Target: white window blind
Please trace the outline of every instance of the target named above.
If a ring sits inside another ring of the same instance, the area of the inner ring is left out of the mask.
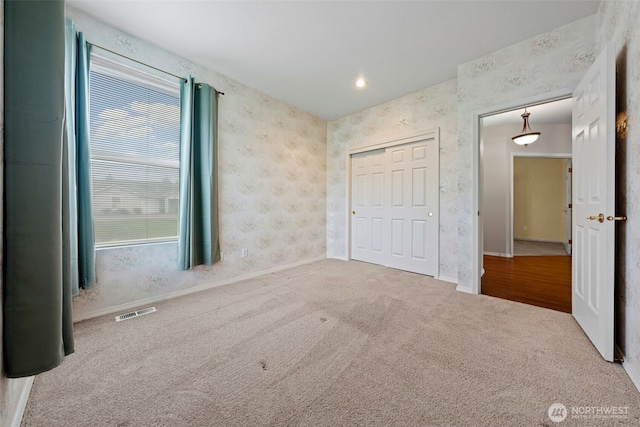
[[[101,58],[93,56],[91,65],[90,88],[90,134],[94,221],[96,238],[96,245],[112,245],[177,239],[179,160],[180,119],[179,89],[178,85]]]

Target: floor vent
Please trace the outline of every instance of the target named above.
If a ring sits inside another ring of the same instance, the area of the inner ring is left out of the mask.
[[[147,314],[148,314],[152,313],[156,311],[156,307],[150,307],[132,312],[119,315],[115,317],[116,321],[117,322],[129,319]]]

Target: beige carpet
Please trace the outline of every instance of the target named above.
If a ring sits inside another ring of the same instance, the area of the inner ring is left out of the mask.
[[[569,314],[497,299],[456,292],[454,285],[427,277],[363,263],[326,260],[157,304],[158,312],[116,324],[112,315],[76,324],[76,353],[68,357],[61,367],[37,377],[22,425],[29,426],[424,426],[447,425],[510,426],[577,425],[638,425],[640,413],[640,395],[620,365],[604,362]],[[628,407],[627,419],[578,420],[570,418],[558,425],[548,418],[547,409],[556,401],[570,407]]]

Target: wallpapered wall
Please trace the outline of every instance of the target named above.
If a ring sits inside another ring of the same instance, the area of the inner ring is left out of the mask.
[[[595,16],[590,16],[470,62],[458,66],[458,199],[459,236],[458,267],[458,290],[470,292],[473,287],[473,224],[474,214],[473,195],[474,187],[473,164],[474,158],[473,121],[474,113],[487,108],[525,99],[566,88],[574,88],[597,56],[595,46]]]
[[[640,387],[640,242],[637,232],[640,228],[640,126],[640,44],[640,30],[637,25],[640,20],[640,2],[635,1],[623,2],[613,2],[605,1],[600,4],[598,15],[597,47],[599,52],[609,41],[614,42],[617,55],[617,85],[616,107],[617,111],[616,200],[616,214],[628,216],[626,223],[617,223],[616,244],[617,274],[616,281],[616,341],[625,359],[624,366],[639,389]]]
[[[455,80],[425,89],[346,117],[328,122],[327,161],[327,253],[328,257],[346,258],[348,254],[347,210],[349,205],[347,198],[347,152],[352,149],[420,134],[439,129],[440,137],[440,278],[455,282],[457,278],[457,151],[457,84]]]
[[[193,75],[196,80],[207,82],[227,95],[220,97],[219,127],[220,205],[221,247],[225,260],[210,267],[201,266],[189,271],[177,271],[177,243],[146,245],[97,250],[98,284],[91,290],[83,291],[74,300],[74,318],[83,318],[107,311],[121,305],[158,297],[213,283],[221,283],[230,279],[325,256],[326,252],[325,223],[326,213],[326,121],[247,87],[235,81],[110,27],[81,12],[68,7],[67,14],[86,35],[88,41],[177,75]],[[241,259],[241,248],[247,248],[249,256]]]

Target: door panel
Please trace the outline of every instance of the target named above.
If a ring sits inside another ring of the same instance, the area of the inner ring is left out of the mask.
[[[393,218],[404,218],[406,225],[403,229],[403,247],[401,256],[394,256],[389,259],[387,266],[429,275],[436,275],[438,266],[437,248],[438,244],[438,179],[439,175],[438,166],[438,160],[439,150],[438,145],[429,141],[421,141],[392,148],[393,153],[392,157],[393,161],[390,165],[391,172],[402,177],[402,185],[397,185],[392,189],[393,193],[401,191],[401,197],[402,203],[394,203],[390,210]]]
[[[412,234],[413,238],[412,253],[412,258],[416,260],[425,261],[426,259],[426,250],[427,242],[425,238],[428,232],[427,225],[425,220],[415,220],[412,222],[413,226]]]
[[[384,258],[384,190],[384,150],[377,150],[370,152],[352,155],[352,208],[353,212],[352,219],[352,259],[375,263],[381,263]]]
[[[413,207],[420,207],[424,208],[427,204],[426,199],[427,194],[426,187],[426,168],[414,168],[413,171],[413,181],[412,185],[413,195]]]
[[[404,202],[404,170],[394,170],[391,174],[392,179],[391,194],[392,202],[392,206],[397,207],[402,207]]]
[[[383,173],[373,173],[371,179],[372,177],[372,206],[381,208],[383,205],[383,180],[384,176]]]
[[[391,255],[398,257],[404,257],[404,220],[396,218],[391,220]],[[388,266],[388,263],[384,264]]]
[[[614,352],[614,254],[615,222],[606,220],[606,216],[614,216],[615,200],[614,158],[615,150],[614,122],[615,116],[615,60],[613,47],[609,44],[596,60],[574,92],[573,111],[573,187],[574,191],[573,210],[573,234],[575,238],[572,262],[572,314],[603,357],[613,362]]]
[[[372,218],[372,240],[371,249],[373,252],[382,253],[383,251],[383,241],[384,227],[382,218]]]
[[[354,249],[361,250],[366,250],[366,218],[359,217],[361,218],[355,218],[353,227],[354,231],[355,239]]]

